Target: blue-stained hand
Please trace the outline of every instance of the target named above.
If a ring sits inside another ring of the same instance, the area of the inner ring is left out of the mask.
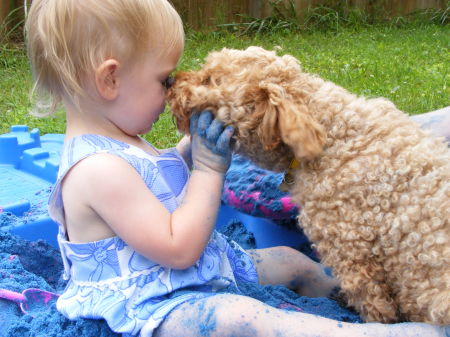
[[[228,170],[231,160],[231,154],[232,150],[231,141],[234,132],[234,128],[230,126],[225,127],[222,122],[214,118],[212,112],[205,110],[199,113],[197,112],[190,117],[190,130],[192,146],[192,157],[194,169],[205,170],[212,170],[217,172],[224,173]]]

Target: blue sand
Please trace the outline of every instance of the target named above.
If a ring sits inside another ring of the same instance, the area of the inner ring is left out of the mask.
[[[20,292],[27,288],[34,287],[55,292],[60,292],[64,289],[65,283],[61,276],[63,268],[61,259],[58,250],[52,247],[42,240],[35,242],[28,241],[4,231],[0,231],[0,287]],[[109,329],[103,320],[82,320],[70,321],[57,312],[55,308],[45,309],[34,318],[28,315],[23,315],[16,304],[0,299],[0,316],[3,320],[0,326],[0,337],[25,337],[30,336],[63,337],[77,337],[118,336]],[[314,298],[302,297],[282,286],[264,286],[253,284],[239,284],[241,291],[230,287],[224,292],[244,294],[255,298],[269,305],[286,310],[305,312],[348,322],[361,322],[359,316],[353,312],[341,307],[335,301],[325,298]],[[222,227],[222,231],[245,248],[254,248],[253,234],[248,232],[242,224],[232,220],[228,225]]]

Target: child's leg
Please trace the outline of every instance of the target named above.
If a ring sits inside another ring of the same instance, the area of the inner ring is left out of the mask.
[[[155,333],[154,336],[159,337],[173,336],[188,337],[218,336],[223,337],[256,337],[260,336],[267,337],[275,336],[280,337],[294,337],[298,336],[307,337],[358,337],[362,336],[369,337],[395,337],[424,336],[431,337],[438,336],[445,337],[445,332],[443,328],[425,324],[415,323],[387,325],[375,323],[361,324],[354,324],[336,321],[305,313],[276,309],[249,297],[230,294],[220,294],[191,303],[184,303],[172,311]]]
[[[312,260],[308,257],[295,249],[288,247],[281,246],[271,248],[251,250],[248,251],[257,269],[260,284],[283,285],[290,289],[295,291],[301,295],[311,297],[325,297],[329,296],[333,289],[339,286],[339,281],[326,273],[324,266]]]

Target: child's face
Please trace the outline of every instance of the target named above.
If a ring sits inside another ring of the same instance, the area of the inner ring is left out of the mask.
[[[166,90],[164,82],[167,78],[174,70],[178,62],[181,52],[174,52],[167,57],[162,57],[156,58],[150,55],[142,60],[132,70],[127,72],[124,70],[119,78],[120,82],[120,89],[114,116],[113,123],[123,131],[129,135],[134,135],[147,133],[151,128],[153,123],[156,122],[160,114],[164,111]]]

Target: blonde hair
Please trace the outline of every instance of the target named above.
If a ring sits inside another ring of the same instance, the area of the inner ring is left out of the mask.
[[[34,80],[32,95],[35,105],[35,114],[46,115],[53,113],[63,98],[78,107],[79,98],[86,96],[82,83],[86,78],[101,62],[110,57],[130,63],[135,63],[150,50],[158,57],[169,56],[174,50],[181,51],[184,46],[184,33],[180,17],[168,0],[34,0],[27,16],[26,30],[28,54],[32,68]],[[43,109],[48,110],[42,114]]]

